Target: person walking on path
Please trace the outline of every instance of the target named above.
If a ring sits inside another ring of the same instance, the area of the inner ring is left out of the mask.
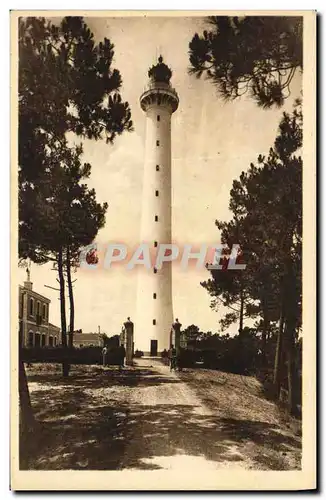
[[[166,364],[166,367],[169,363],[169,354],[167,350],[165,348],[162,353],[162,359],[165,366]]]
[[[102,350],[103,366],[104,368],[107,364],[107,348],[105,345]]]

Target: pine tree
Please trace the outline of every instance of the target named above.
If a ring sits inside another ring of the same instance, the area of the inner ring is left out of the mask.
[[[290,86],[296,71],[302,71],[302,18],[298,17],[274,16],[246,16],[242,18],[236,17],[217,16],[208,18],[208,27],[200,37],[196,32],[189,45],[190,73],[195,75],[199,78],[203,75],[213,83],[224,98],[228,100],[232,100],[248,93],[260,106],[268,108],[274,105],[281,106],[286,98],[290,95]]]
[[[33,261],[40,264],[50,261],[57,262],[60,287],[62,339],[66,346],[66,316],[64,295],[65,287],[64,267],[67,261],[67,244],[70,249],[71,226],[67,225],[68,206],[67,191],[63,181],[76,158],[80,156],[77,150],[67,146],[66,135],[69,131],[83,138],[98,140],[105,139],[107,143],[112,143],[116,136],[132,129],[131,113],[128,102],[123,102],[120,93],[122,81],[119,71],[112,67],[115,46],[106,38],[98,44],[82,17],[64,17],[58,26],[42,18],[32,17],[19,19],[19,131],[19,255],[21,259],[28,257]],[[84,209],[84,223],[95,207],[95,193],[77,185],[73,186],[81,191],[77,194]],[[86,233],[95,234],[103,222],[106,209],[105,205],[96,207],[97,214],[91,216]],[[77,226],[82,210],[70,209],[77,216]],[[92,225],[97,221],[99,225],[94,233]],[[78,245],[76,240],[71,243],[75,251]],[[84,234],[78,244],[85,240]],[[19,377],[20,386],[24,380]]]
[[[263,348],[265,347],[268,328],[271,321],[279,319],[279,330],[275,361],[274,384],[279,395],[281,373],[287,365],[288,374],[289,408],[294,411],[294,392],[293,388],[294,370],[294,351],[301,322],[302,280],[301,269],[302,253],[302,159],[298,154],[302,145],[302,118],[299,101],[291,115],[284,113],[279,128],[279,133],[267,157],[259,155],[257,165],[252,164],[247,172],[242,172],[240,179],[233,182],[229,207],[233,214],[232,220],[224,223],[218,222],[222,241],[229,244],[238,243],[243,248],[246,271],[240,271],[246,293],[251,300],[258,301],[260,314],[263,320]],[[239,298],[239,279],[233,271],[212,271],[213,279],[203,284],[210,294],[229,301],[226,305],[231,304]],[[278,317],[271,316],[271,309],[277,307]]]
[[[25,182],[20,190],[21,200],[21,211],[25,214],[29,210],[32,193],[34,202],[33,209],[33,217],[26,222],[22,216],[20,228],[21,256],[29,258],[38,263],[53,261],[57,265],[59,279],[62,335],[62,341],[63,347],[67,347],[67,331],[65,301],[65,281],[67,276],[71,316],[70,315],[70,335],[73,331],[74,317],[73,293],[71,278],[71,267],[76,267],[80,249],[93,241],[98,231],[105,224],[106,202],[102,205],[97,203],[94,189],[89,189],[86,183],[81,182],[90,176],[91,166],[81,161],[82,147],[69,148],[67,144],[60,144],[55,150],[55,155],[49,159],[47,172],[40,178],[36,187]],[[68,367],[64,368],[66,376]]]

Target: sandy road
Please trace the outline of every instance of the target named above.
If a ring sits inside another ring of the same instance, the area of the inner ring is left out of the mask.
[[[237,452],[237,447],[231,442],[227,445],[224,441],[223,446],[220,441],[221,432],[216,425],[214,413],[197,397],[193,389],[186,383],[180,380],[177,373],[172,372],[158,361],[151,359],[143,359],[138,362],[139,369],[149,368],[150,373],[144,376],[144,386],[133,390],[129,395],[128,402],[130,409],[128,416],[129,423],[128,436],[129,445],[125,449],[125,453],[122,461],[121,468],[134,469],[164,469],[175,470],[186,469],[189,473],[194,472],[232,467],[248,469],[252,466],[251,461],[240,456]]]
[[[97,366],[73,366],[70,376],[64,380],[60,374],[60,366],[33,366],[28,373],[29,386],[34,413],[41,426],[37,441],[31,450],[25,449],[24,469],[55,470],[79,469],[86,470],[151,470],[156,469],[185,470],[190,474],[202,471],[223,469],[288,470],[300,468],[300,437],[280,416],[278,408],[262,394],[258,381],[250,377],[245,381],[238,375],[209,370],[186,370],[180,374],[172,372],[158,360],[141,358],[135,366],[119,370],[113,367],[104,368]]]
[[[193,390],[185,383],[181,381],[175,371],[170,371],[169,367],[164,365],[159,361],[154,359],[144,358],[140,361],[136,362],[136,366],[150,368],[154,373],[145,377],[148,382],[152,379],[156,379],[158,374],[161,377],[160,384],[153,385],[143,388],[141,392],[133,395],[133,400],[139,404],[146,406],[149,405],[154,406],[163,405],[188,406],[192,409],[192,413],[200,415],[211,415],[211,411],[197,398]]]

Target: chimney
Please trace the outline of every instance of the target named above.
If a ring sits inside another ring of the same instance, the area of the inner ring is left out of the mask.
[[[30,271],[28,267],[26,270],[27,275],[27,279],[28,280],[24,281],[24,288],[30,290],[34,289],[33,288],[33,284],[30,280]]]

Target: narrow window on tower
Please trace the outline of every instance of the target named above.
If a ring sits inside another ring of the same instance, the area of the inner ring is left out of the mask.
[[[153,293],[153,299],[156,299],[157,296],[156,293]]]
[[[157,120],[159,123],[160,119],[160,115],[157,115]]]
[[[156,241],[154,241],[154,247],[156,248],[158,246],[158,242]]]
[[[158,197],[159,196],[159,192],[157,189],[155,192],[155,196]]]
[[[153,319],[153,325],[156,325],[156,319]]]
[[[157,272],[157,270],[154,266],[153,271],[155,275]]]
[[[158,220],[158,216],[156,214],[155,216],[155,222],[159,221]]]
[[[158,139],[156,142],[156,146],[159,146],[160,145],[160,141]]]
[[[160,170],[159,165],[156,165],[156,171],[159,171]]]

